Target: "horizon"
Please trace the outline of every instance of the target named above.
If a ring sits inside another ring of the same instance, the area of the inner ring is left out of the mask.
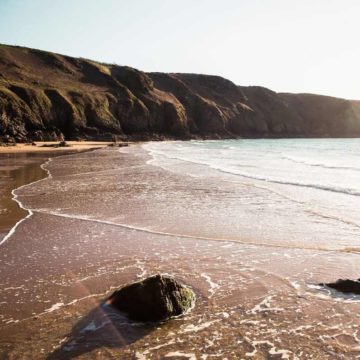
[[[160,0],[149,3],[142,1],[132,4],[110,0],[101,2],[80,0],[71,2],[67,0],[49,7],[45,0],[27,2],[3,0],[0,5],[0,42],[5,45],[27,47],[107,63],[133,67],[145,72],[194,73],[221,76],[240,86],[262,86],[281,93],[308,93],[356,100],[360,99],[360,88],[355,84],[360,82],[357,66],[360,59],[360,50],[356,48],[356,36],[360,27],[356,20],[360,10],[360,3],[353,0],[339,1],[318,0],[315,5],[307,0],[300,4],[290,3],[283,0],[269,0],[265,2],[227,0],[221,3],[201,0],[194,4],[187,0],[180,5]],[[71,21],[64,26],[66,20]]]

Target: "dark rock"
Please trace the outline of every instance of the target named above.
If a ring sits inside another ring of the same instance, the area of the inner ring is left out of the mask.
[[[68,147],[71,145],[68,145],[66,141],[60,141],[58,145],[60,147]]]
[[[6,135],[4,136],[0,136],[0,146],[4,147],[15,146],[16,146],[16,140],[12,137],[8,136],[10,135]]]
[[[344,279],[340,279],[333,283],[323,283],[319,285],[324,286],[326,286],[334,289],[341,292],[346,293],[351,293],[355,294],[360,295],[360,279],[356,280]]]
[[[5,134],[4,139],[3,141],[8,144],[16,144],[16,140],[12,137],[8,135],[6,135]]]
[[[161,275],[156,275],[141,281],[130,284],[114,292],[107,302],[117,309],[125,313],[131,318],[138,321],[159,321],[167,319],[173,316],[177,316],[182,314],[191,308],[195,300],[195,295],[191,289],[179,283],[174,279],[170,277]]]

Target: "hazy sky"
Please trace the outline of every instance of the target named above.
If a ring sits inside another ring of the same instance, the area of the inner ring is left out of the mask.
[[[260,85],[278,91],[319,93],[360,100],[360,0],[169,0],[0,0],[0,42],[42,49],[69,55],[132,66],[147,71],[203,73],[221,75],[240,85]]]

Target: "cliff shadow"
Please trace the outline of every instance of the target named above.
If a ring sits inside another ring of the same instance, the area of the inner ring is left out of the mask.
[[[105,303],[101,303],[76,323],[67,337],[64,343],[47,357],[47,360],[51,360],[72,359],[78,356],[89,352],[104,346],[112,348],[120,348],[136,341],[153,331],[155,327],[155,323],[145,323],[135,322]]]

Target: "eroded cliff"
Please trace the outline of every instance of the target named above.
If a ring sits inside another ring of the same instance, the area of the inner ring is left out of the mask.
[[[106,64],[27,48],[0,45],[0,137],[7,135],[19,141],[72,139],[111,139],[114,135],[121,139],[176,139],[244,137],[325,137],[360,136],[360,102],[308,94],[279,94],[261,87],[240,87],[228,80],[217,76],[186,74],[145,73],[130,67]]]

